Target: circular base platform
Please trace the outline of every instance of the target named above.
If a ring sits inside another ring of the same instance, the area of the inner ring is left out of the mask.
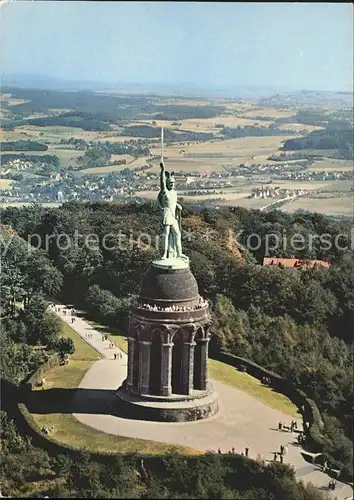
[[[188,269],[189,267],[189,260],[186,256],[186,258],[168,258],[164,259],[156,260],[152,262],[152,266],[161,269]]]
[[[116,394],[120,408],[126,418],[130,418],[138,420],[144,420],[164,422],[187,422],[204,419],[215,415],[218,410],[218,396],[216,392],[212,390],[208,391],[204,397],[191,398],[191,397],[180,400],[176,399],[173,401],[165,399],[161,401],[156,398],[148,398],[135,395],[128,392],[122,386],[117,390]]]

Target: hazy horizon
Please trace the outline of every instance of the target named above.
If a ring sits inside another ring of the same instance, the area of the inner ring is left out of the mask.
[[[186,86],[213,90],[236,87],[267,87],[298,90],[351,91],[353,87],[353,8],[351,4],[279,3],[268,3],[138,2],[74,2],[15,1],[2,3],[0,11],[0,59],[2,74],[20,74],[83,82],[126,83]]]

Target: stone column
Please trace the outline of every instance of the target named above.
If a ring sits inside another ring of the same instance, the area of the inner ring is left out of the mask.
[[[193,390],[194,363],[194,351],[196,343],[194,342],[184,342],[183,349],[183,353],[182,376],[182,389],[184,394],[191,395]]]
[[[134,383],[133,378],[134,357],[135,349],[135,339],[131,337],[128,337],[128,359],[127,380],[127,388],[130,392],[132,388]]]
[[[172,393],[172,385],[171,381],[172,377],[172,353],[173,343],[162,343],[161,348],[161,379],[160,396],[170,396]]]
[[[139,394],[148,394],[149,390],[150,382],[150,355],[151,341],[139,341]]]
[[[200,345],[200,390],[206,390],[208,378],[208,352],[209,338],[205,338],[207,339],[199,339],[198,342]]]

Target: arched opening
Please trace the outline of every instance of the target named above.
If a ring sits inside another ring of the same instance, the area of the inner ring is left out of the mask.
[[[175,334],[173,342],[174,344],[172,350],[172,393],[179,394],[183,394],[182,379],[183,352],[183,336],[181,331],[179,331]]]
[[[196,344],[194,350],[194,354],[193,377],[193,386],[195,390],[201,390],[201,345],[199,341],[199,340],[202,336],[202,332],[199,328],[196,333],[195,340]]]
[[[150,352],[150,386],[149,393],[155,395],[160,395],[161,387],[161,351],[161,340],[160,335],[158,330],[153,331],[153,335]]]

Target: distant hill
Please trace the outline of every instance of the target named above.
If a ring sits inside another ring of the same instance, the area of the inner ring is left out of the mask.
[[[313,106],[333,108],[353,108],[353,92],[333,91],[319,91],[301,90],[303,91],[298,91],[282,93],[276,93],[271,96],[260,99],[258,104],[265,107],[272,106],[290,107],[305,106],[303,107]]]
[[[243,98],[269,96],[273,95],[276,88],[272,86],[252,85],[244,85],[240,84],[230,85],[207,85],[203,86],[190,83],[183,83],[177,82],[174,84],[146,82],[109,82],[87,81],[68,80],[50,77],[45,75],[27,74],[3,74],[1,77],[1,85],[6,86],[19,87],[28,89],[61,90],[86,90],[153,95],[169,96],[198,97],[234,98],[245,97]],[[278,90],[285,92],[290,89],[281,86]]]

